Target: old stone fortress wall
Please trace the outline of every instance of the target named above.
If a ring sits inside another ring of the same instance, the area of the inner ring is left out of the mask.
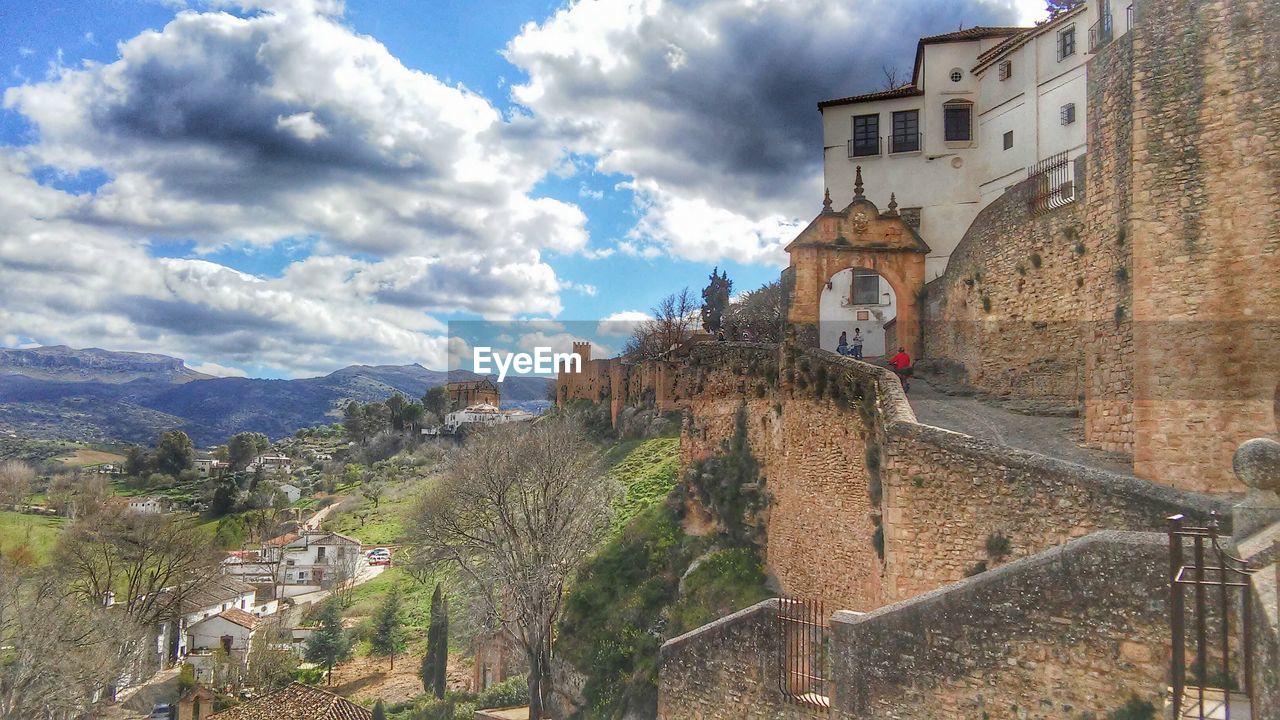
[[[783,274],[789,341],[782,344],[698,343],[668,361],[630,364],[619,358],[592,361],[558,381],[558,398],[608,402],[615,419],[627,405],[683,412],[681,468],[721,451],[744,419],[749,447],[761,463],[768,504],[762,519],[766,567],[785,596],[823,600],[831,615],[829,709],[787,701],[775,665],[787,639],[775,631],[775,599],[668,642],[662,651],[660,718],[1059,718],[1102,717],[1135,696],[1162,708],[1170,679],[1166,517],[1178,513],[1199,524],[1218,514],[1228,535],[1238,502],[1274,504],[1278,469],[1263,458],[1233,473],[1232,454],[1249,438],[1275,438],[1280,362],[1280,55],[1280,2],[1273,0],[1146,0],[1135,5],[1133,31],[1097,51],[1088,63],[1088,154],[1076,161],[1076,201],[1046,213],[1030,211],[1034,182],[1016,186],[981,211],[950,258],[945,275],[924,284],[926,244],[892,206],[881,211],[862,194],[862,176],[848,206],[829,203],[788,248],[792,264]],[[1101,471],[918,423],[896,377],[881,368],[819,349],[819,296],[836,272],[857,267],[874,269],[892,285],[897,301],[896,343],[986,392],[1081,403],[1089,445],[1133,455],[1132,474]],[[1280,718],[1280,649],[1277,645],[1275,567],[1253,575],[1255,717]],[[1240,548],[1275,553],[1256,539],[1280,531],[1265,510],[1240,529]],[[1008,551],[993,558],[993,538]]]

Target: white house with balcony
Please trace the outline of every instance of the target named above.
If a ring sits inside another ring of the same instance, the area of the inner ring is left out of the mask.
[[[904,219],[915,227],[932,250],[926,260],[926,281],[943,274],[951,253],[981,209],[1028,175],[1028,168],[1056,163],[1066,167],[1086,150],[1087,63],[1092,49],[1128,30],[1129,5],[1120,21],[1113,13],[1111,0],[1089,0],[1033,27],[976,27],[919,39],[910,82],[892,89],[820,102],[824,140],[824,180],[837,206],[852,198],[856,167],[862,166],[872,202],[886,208],[893,192]],[[1059,190],[1069,194],[1075,189],[1069,174]]]
[[[359,540],[335,532],[321,531],[304,531],[300,533],[290,533],[264,542],[260,565],[272,568],[278,580],[282,597],[289,598],[330,588],[335,581],[350,581],[366,569],[368,565]]]

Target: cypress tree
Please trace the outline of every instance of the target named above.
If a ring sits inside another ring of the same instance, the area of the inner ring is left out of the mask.
[[[432,693],[438,698],[443,698],[446,690],[446,678],[448,647],[448,616],[447,601],[443,596],[441,584],[437,584],[432,597],[431,618],[428,633],[427,651],[422,660],[420,674],[425,692]]]
[[[372,720],[387,720],[386,713],[384,706],[383,701],[380,699],[376,701],[372,714]]]

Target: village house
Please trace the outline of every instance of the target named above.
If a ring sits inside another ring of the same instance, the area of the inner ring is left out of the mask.
[[[372,712],[339,696],[316,687],[295,682],[281,690],[256,698],[211,716],[215,720],[372,720]]]
[[[292,459],[283,454],[277,453],[269,453],[260,455],[253,460],[247,467],[251,473],[260,469],[269,473],[281,472],[286,474],[292,472]]]
[[[197,457],[193,462],[193,466],[199,476],[205,478],[217,475],[219,471],[229,467],[229,463],[224,462],[212,457]]]
[[[294,485],[286,483],[278,486],[278,490],[284,493],[290,504],[297,502],[301,497],[302,492],[301,489]]]
[[[264,542],[260,560],[263,566],[271,568],[285,598],[289,598],[329,588],[335,580],[352,579],[368,567],[359,540],[335,532],[319,531],[305,531],[301,533],[291,532]]]
[[[128,502],[128,511],[141,514],[161,514],[167,512],[169,508],[169,503],[166,499],[155,496],[138,498],[131,498]]]
[[[443,427],[434,429],[424,429],[423,434],[434,434],[441,431],[448,433],[456,432],[461,426],[468,425],[488,426],[516,422],[524,422],[534,419],[534,415],[521,410],[514,410],[504,411],[493,405],[482,403],[452,412],[446,415]]]

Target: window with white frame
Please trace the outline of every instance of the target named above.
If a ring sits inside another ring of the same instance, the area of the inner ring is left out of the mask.
[[[1009,79],[1012,73],[1011,60],[1004,60],[998,66],[999,78],[1000,82]]]
[[[1060,120],[1062,125],[1069,125],[1075,122],[1076,116],[1076,108],[1074,103],[1068,103],[1060,107]]]
[[[1057,39],[1057,58],[1060,61],[1076,53],[1076,45],[1075,26],[1072,25],[1058,32]]]

